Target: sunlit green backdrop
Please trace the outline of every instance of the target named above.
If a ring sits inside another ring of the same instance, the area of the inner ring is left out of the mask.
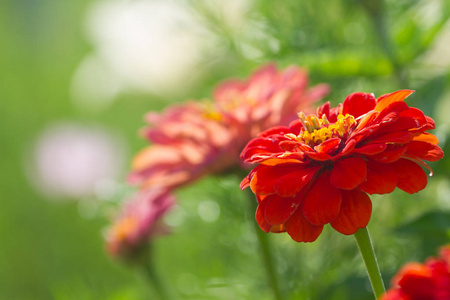
[[[94,48],[85,31],[86,17],[95,0],[3,0],[0,4],[0,180],[2,205],[0,211],[0,299],[151,299],[152,292],[134,269],[112,259],[105,253],[102,233],[109,222],[103,215],[87,218],[81,214],[78,201],[50,201],[33,189],[27,179],[25,157],[39,132],[54,121],[69,121],[100,124],[123,138],[128,148],[127,165],[133,154],[147,144],[136,133],[144,124],[142,117],[149,110],[160,110],[169,103],[210,97],[215,83],[227,77],[246,77],[263,63],[276,62],[281,68],[295,63],[309,70],[312,84],[328,82],[333,90],[327,99],[336,104],[353,91],[373,92],[376,96],[404,88],[417,90],[407,101],[435,119],[441,145],[448,154],[450,131],[450,49],[442,46],[450,43],[449,0],[387,1],[351,0],[330,1],[320,0],[248,1],[248,7],[243,15],[249,22],[237,28],[230,28],[218,12],[220,5],[206,5],[207,0],[181,1],[202,18],[204,26],[216,35],[221,52],[203,54],[208,73],[189,88],[174,95],[128,92],[120,93],[111,104],[100,110],[83,109],[75,105],[71,91],[74,75],[81,62]],[[179,206],[168,219],[174,224],[171,234],[155,241],[152,251],[157,259],[157,267],[170,286],[185,299],[271,299],[254,235],[253,220],[245,195],[238,187],[239,178],[229,177],[207,178],[178,192]],[[436,248],[450,240],[450,160],[445,159],[432,165],[436,173],[424,191],[411,196],[399,191],[383,197],[373,197],[374,211],[369,226],[386,284],[401,264],[409,260],[421,260],[436,253]],[[270,235],[283,291],[289,299],[371,299],[370,287],[352,236],[340,235],[328,226],[318,241],[312,244],[298,244],[285,235]],[[253,22],[266,34],[260,37],[245,26]],[[202,207],[213,208],[217,218],[207,218]],[[125,182],[127,166],[118,181]]]

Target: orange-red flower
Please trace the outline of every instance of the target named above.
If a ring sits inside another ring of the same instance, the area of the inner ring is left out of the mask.
[[[394,277],[391,283],[392,287],[380,300],[446,300],[450,299],[450,244],[441,248],[440,254],[440,258],[430,258],[423,264],[413,262],[404,265]]]
[[[435,136],[425,131],[435,128],[434,121],[417,108],[409,107],[403,100],[414,91],[402,90],[376,98],[372,94],[354,93],[348,96],[342,104],[332,109],[328,102],[318,109],[317,115],[309,115],[299,114],[299,119],[291,123],[288,127],[280,126],[267,130],[249,142],[241,154],[243,161],[251,163],[259,163],[241,183],[242,190],[249,186],[256,195],[259,204],[256,214],[257,221],[262,229],[267,232],[286,232],[297,242],[311,242],[317,239],[326,224],[330,223],[335,230],[346,235],[354,234],[358,229],[366,227],[371,217],[372,204],[368,194],[381,194],[390,193],[397,187],[409,193],[415,193],[423,189],[427,183],[427,177],[422,167],[431,170],[424,160],[437,161],[444,156]]]
[[[122,210],[114,223],[108,231],[106,236],[107,244],[107,249],[113,256],[117,256],[125,258],[131,258],[146,246],[152,236],[163,233],[167,231],[166,227],[159,220],[171,209],[175,202],[174,196],[170,194],[168,190],[159,188],[152,188],[154,189],[142,190],[135,195],[123,206]]]
[[[153,143],[145,148],[136,155],[133,161],[132,172],[129,177],[130,182],[144,187],[161,186],[172,188],[187,184],[208,173],[219,171],[239,162],[239,151],[243,148],[237,149],[235,137],[235,131],[231,128],[227,127],[220,117],[211,107],[204,103],[191,101],[186,103],[169,107],[163,114],[150,113],[145,117],[151,125],[143,130],[142,134]]]
[[[158,185],[173,188],[190,183],[203,175],[222,172],[233,167],[239,167],[241,163],[239,154],[249,140],[263,130],[279,124],[287,125],[296,118],[296,111],[300,109],[309,110],[312,104],[323,97],[328,91],[328,86],[324,84],[309,88],[307,73],[299,68],[291,67],[283,71],[277,71],[274,65],[267,65],[259,70],[247,81],[230,80],[223,83],[215,90],[214,102],[204,103],[193,101],[170,107],[161,114],[153,113],[148,114],[146,119],[150,125],[141,133],[153,143],[135,156],[129,182],[146,187]]]

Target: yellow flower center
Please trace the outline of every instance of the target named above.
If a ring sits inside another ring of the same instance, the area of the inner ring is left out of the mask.
[[[202,104],[203,113],[203,117],[210,120],[217,121],[221,121],[223,117],[222,114],[213,107],[212,103],[205,101]]]
[[[136,219],[132,217],[126,217],[121,220],[114,226],[112,230],[112,234],[119,240],[122,241],[126,240],[129,235],[134,231],[137,229],[138,223]]]
[[[303,129],[298,136],[291,134],[285,135],[290,138],[308,145],[313,146],[317,145],[329,139],[338,137],[341,138],[345,136],[348,132],[351,127],[356,124],[356,122],[353,116],[348,114],[345,115],[339,114],[335,123],[331,124],[330,123],[324,114],[320,120],[316,115],[311,115],[306,117],[304,113],[299,113],[299,118],[303,126]]]

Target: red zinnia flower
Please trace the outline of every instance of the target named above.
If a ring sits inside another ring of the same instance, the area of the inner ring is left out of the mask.
[[[394,277],[391,283],[393,287],[380,299],[383,300],[446,300],[450,299],[450,244],[441,248],[440,254],[441,258],[428,258],[425,264],[415,263],[409,263],[403,266],[399,272]]]
[[[241,154],[243,161],[251,163],[259,163],[241,183],[242,190],[249,186],[256,195],[259,204],[256,214],[257,221],[262,229],[267,232],[287,232],[297,242],[311,242],[317,239],[326,224],[330,223],[335,230],[346,235],[354,234],[358,229],[366,227],[370,219],[372,207],[371,201],[367,194],[381,194],[390,193],[397,187],[409,193],[414,193],[423,189],[427,183],[427,177],[422,167],[430,169],[424,160],[437,161],[444,156],[436,137],[426,131],[435,128],[434,121],[415,108],[409,107],[403,100],[414,91],[402,90],[375,99],[373,94],[353,93],[346,98],[343,104],[331,109],[328,102],[318,109],[317,115],[309,115],[299,114],[299,119],[291,123],[289,127],[275,127],[264,132],[249,142]]]

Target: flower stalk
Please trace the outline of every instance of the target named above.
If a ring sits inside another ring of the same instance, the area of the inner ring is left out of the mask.
[[[146,281],[149,283],[154,292],[158,299],[165,300],[172,300],[173,298],[164,284],[158,275],[157,270],[156,272],[154,264],[151,260],[147,260],[146,262],[141,265],[142,271],[144,273]]]
[[[385,292],[385,289],[381,274],[374,251],[370,236],[367,227],[358,230],[354,235],[357,244],[365,265],[372,287],[376,300]]]
[[[261,230],[258,224],[252,218],[252,222],[255,228],[255,232],[257,237],[261,255],[267,275],[267,279],[272,290],[273,294],[275,300],[282,300],[283,298],[281,294],[274,264],[270,245],[267,233]],[[251,215],[253,216],[256,210],[257,206],[257,202],[254,196],[251,192],[247,193],[249,199]]]

